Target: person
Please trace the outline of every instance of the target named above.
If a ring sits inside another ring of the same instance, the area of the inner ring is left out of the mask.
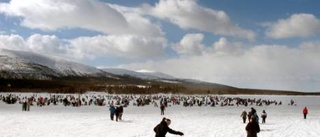
[[[119,107],[116,107],[115,110],[116,121],[118,122],[120,113],[120,111]]]
[[[250,120],[252,116],[256,113],[256,110],[252,107],[251,106],[251,111],[248,112],[248,120]]]
[[[240,117],[242,117],[243,121],[243,123],[246,123],[247,112],[244,110],[243,110]]]
[[[252,106],[251,109],[251,115],[252,115],[256,113],[256,108],[255,110]]]
[[[267,117],[267,114],[265,110],[263,110],[261,116],[262,120],[262,124],[263,123],[267,122],[265,121]]]
[[[165,136],[167,133],[168,132],[172,134],[183,136],[185,134],[179,131],[171,130],[173,129],[169,128],[170,123],[171,125],[171,120],[164,117],[160,123],[155,127],[154,128],[154,132],[156,133],[155,137],[165,137]]]
[[[251,117],[250,121],[249,122],[245,128],[245,129],[247,132],[247,137],[257,137],[257,133],[261,132],[260,131],[260,127],[258,123],[256,121],[256,117]]]
[[[27,100],[25,99],[23,99],[22,104],[22,111],[27,111]]]
[[[308,112],[308,110],[306,106],[303,108],[303,111],[304,119],[306,119]]]
[[[165,105],[163,104],[162,103],[160,107],[161,113],[161,115],[164,115]]]
[[[122,120],[123,110],[123,106],[121,104],[119,107],[119,120],[123,121]]]
[[[115,111],[116,110],[114,106],[112,104],[109,109],[110,113],[110,117],[112,121],[114,119]]]

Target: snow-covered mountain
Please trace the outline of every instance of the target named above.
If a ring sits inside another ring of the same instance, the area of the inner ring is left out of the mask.
[[[0,78],[35,79],[47,79],[67,77],[73,76],[80,77],[95,77],[99,79],[102,78],[110,78],[115,80],[119,80],[123,83],[129,83],[140,81],[140,83],[147,83],[151,81],[163,83],[181,84],[194,85],[208,84],[210,83],[201,81],[188,79],[181,79],[159,72],[144,70],[133,71],[124,69],[112,68],[105,68],[101,69],[94,67],[70,61],[57,57],[40,55],[40,54],[30,52],[18,51],[4,49],[0,49]],[[119,84],[119,81],[115,82]]]
[[[158,80],[162,79],[171,80],[178,79],[174,77],[160,72],[151,71],[143,70],[133,71],[125,69],[115,68],[105,68],[101,70],[103,70],[110,73],[117,75],[120,75],[125,76],[125,75],[142,79],[151,80]]]
[[[44,56],[39,54],[30,52],[16,51],[4,49],[0,49],[0,70],[8,73],[17,74],[24,74],[36,76],[53,76],[57,77],[64,76],[98,76],[102,74],[108,76],[108,74],[101,70],[94,67],[66,60],[61,58]]]
[[[45,89],[57,92],[63,91],[70,92],[80,92],[88,90],[104,90],[115,85],[123,86],[124,85],[150,85],[150,83],[155,85],[152,90],[152,92],[160,92],[167,90],[177,92],[179,91],[184,92],[192,92],[193,90],[198,92],[201,90],[207,93],[209,90],[216,89],[219,91],[223,90],[227,91],[234,90],[235,88],[223,85],[206,82],[195,80],[175,78],[175,77],[159,72],[149,71],[144,70],[134,71],[123,69],[113,69],[109,68],[101,69],[67,60],[57,57],[41,55],[36,53],[10,50],[4,49],[0,49],[0,81],[0,88],[4,88],[7,90],[24,90],[24,88]],[[136,92],[143,93],[149,93],[149,89],[142,90],[140,89]],[[119,92],[125,89],[122,88],[118,89],[113,89]],[[133,89],[127,89],[130,93]],[[15,85],[15,87],[9,86],[7,85]],[[36,81],[41,80],[43,81]]]

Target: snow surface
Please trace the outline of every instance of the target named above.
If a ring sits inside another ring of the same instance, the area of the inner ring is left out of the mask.
[[[110,121],[108,106],[96,106],[66,107],[61,104],[54,106],[53,105],[40,107],[32,106],[30,112],[21,111],[21,104],[8,105],[0,100],[0,136],[5,137],[98,137],[153,137],[155,134],[153,129],[161,120],[164,117],[170,118],[172,122],[170,126],[173,130],[183,131],[185,137],[245,137],[246,133],[245,128],[246,124],[243,124],[240,115],[243,109],[248,111],[253,107],[257,110],[260,117],[262,110],[266,110],[268,117],[265,124],[260,123],[261,132],[257,134],[260,137],[320,137],[320,96],[283,96],[257,95],[253,96],[243,95],[236,97],[253,98],[258,98],[282,101],[283,105],[279,106],[271,105],[271,106],[250,106],[246,107],[242,106],[227,106],[223,107],[219,106],[214,107],[206,106],[200,107],[196,106],[190,107],[176,106],[171,106],[166,109],[164,116],[160,115],[160,109],[151,105],[140,107],[131,105],[124,108],[123,122]],[[303,106],[307,106],[309,110],[309,114],[306,120],[303,119],[302,110]],[[297,106],[287,106],[291,98],[297,102]],[[172,137],[177,135],[167,134],[167,137]],[[236,96],[234,95],[223,95],[226,96]],[[8,93],[0,93],[4,95]]]

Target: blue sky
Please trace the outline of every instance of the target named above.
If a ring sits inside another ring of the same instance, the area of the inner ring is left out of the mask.
[[[316,0],[223,0],[136,0],[132,1],[124,0],[45,0],[41,1],[33,0],[0,0],[0,48],[28,51],[51,56],[59,56],[71,60],[98,67],[105,67],[124,68],[132,70],[144,69],[158,71],[181,78],[191,78],[243,88],[253,88],[310,91],[320,91],[320,62],[316,60],[320,58],[320,14],[319,9],[320,1]]]

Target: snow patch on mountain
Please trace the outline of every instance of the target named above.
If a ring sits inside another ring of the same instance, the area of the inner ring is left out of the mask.
[[[147,70],[142,70],[134,71],[125,69],[117,68],[105,68],[101,70],[103,70],[110,73],[118,75],[128,75],[130,76],[139,78],[144,79],[154,80],[165,79],[169,79],[173,80],[174,79],[178,79],[174,77],[160,72],[151,71]]]
[[[18,70],[23,68],[27,70],[27,69],[31,69],[34,67],[31,65],[39,65],[53,70],[63,76],[78,75],[93,75],[98,74],[104,72],[101,70],[97,69],[97,68],[82,64],[70,61],[57,57],[49,57],[41,55],[36,53],[21,51],[17,51],[4,49],[0,49],[0,65],[1,65],[0,69],[3,70],[11,70],[13,71],[18,69]]]

